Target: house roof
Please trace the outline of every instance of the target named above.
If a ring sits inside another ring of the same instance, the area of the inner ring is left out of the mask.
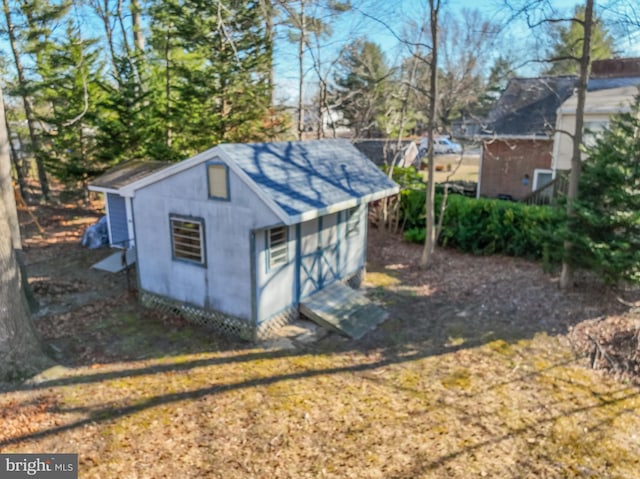
[[[147,161],[133,160],[121,164],[109,170],[105,173],[97,178],[90,184],[89,189],[96,191],[105,191],[107,190],[114,191],[140,180],[154,173],[171,165],[171,163],[154,161]]]
[[[507,87],[489,114],[487,125],[480,132],[480,137],[543,138],[550,138],[550,134],[556,120],[556,109],[572,94],[578,78],[574,76],[549,76],[536,78],[514,78],[510,80]]]
[[[119,188],[119,193],[125,196],[134,196],[136,191],[189,168],[213,159],[221,160],[263,200],[285,224],[293,224],[395,194],[399,191],[398,186],[347,140],[314,140],[310,141],[243,144],[222,144],[193,157],[154,172]],[[93,182],[90,188],[102,183],[102,177]]]
[[[597,78],[591,78],[588,83],[587,87],[587,91],[593,91],[633,86],[640,86],[640,76],[630,76],[628,77]]]

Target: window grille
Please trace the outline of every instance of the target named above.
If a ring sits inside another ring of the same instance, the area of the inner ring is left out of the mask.
[[[286,227],[279,227],[268,230],[268,267],[270,269],[288,262],[287,233]]]
[[[203,244],[203,224],[202,220],[191,219],[175,217],[170,218],[172,241],[173,258],[188,261],[203,265],[205,262]]]

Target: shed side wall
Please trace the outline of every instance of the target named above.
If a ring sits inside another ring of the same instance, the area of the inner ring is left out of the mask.
[[[367,205],[362,205],[356,211],[357,227],[351,234],[347,235],[347,211],[342,211],[289,227],[289,241],[288,245],[289,259],[288,264],[272,270],[268,268],[266,240],[267,230],[257,231],[255,235],[256,252],[257,300],[259,316],[258,323],[264,321],[290,307],[296,307],[300,301],[316,291],[319,283],[324,282],[324,287],[338,280],[345,280],[365,266],[367,223]],[[319,247],[325,251],[321,260],[314,261],[314,256]]]
[[[202,163],[137,191],[133,200],[140,288],[176,300],[250,320],[252,316],[251,297],[251,231],[269,224],[275,224],[280,221],[265,204],[229,169],[229,183],[230,201],[209,200],[208,191],[206,163]],[[204,222],[206,264],[203,266],[173,259],[171,246],[170,215],[198,218]]]

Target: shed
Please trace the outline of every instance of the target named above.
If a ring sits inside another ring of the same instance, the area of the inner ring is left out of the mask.
[[[110,247],[130,249],[135,246],[132,203],[133,193],[128,186],[158,171],[171,165],[171,163],[150,161],[145,162],[137,160],[124,163],[108,171],[93,181],[88,188],[92,191],[103,193],[105,197],[105,205]]]
[[[224,331],[250,339],[264,338],[282,325],[298,317],[300,305],[331,285],[343,283],[358,287],[365,270],[368,203],[398,193],[398,186],[346,140],[315,140],[311,141],[246,144],[222,144],[176,164],[160,167],[130,181],[109,182],[109,173],[95,181],[89,188],[107,193],[107,209],[112,198],[123,198],[132,224],[136,247],[138,285],[142,302],[151,306],[176,309],[198,321]]]

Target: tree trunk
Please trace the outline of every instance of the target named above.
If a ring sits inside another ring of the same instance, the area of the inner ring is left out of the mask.
[[[167,148],[171,150],[172,144],[172,121],[171,117],[172,113],[171,108],[171,60],[170,56],[171,52],[171,30],[168,28],[166,38],[165,59],[165,94],[166,98],[165,109],[166,118],[165,127],[165,140]]]
[[[590,55],[594,0],[586,0],[585,17],[583,25],[584,31],[582,54],[580,58],[580,75],[578,80],[575,131],[573,139],[573,147],[567,197],[567,215],[569,222],[574,215],[573,203],[578,197],[578,187],[582,164],[581,152],[580,148],[583,140],[583,132],[585,100],[591,62]],[[560,283],[561,289],[567,289],[572,285],[573,277],[573,270],[570,257],[572,248],[571,240],[566,240],[564,244],[564,255]]]
[[[49,186],[43,159],[41,154],[39,137],[37,135],[35,125],[36,121],[33,104],[28,92],[28,83],[26,79],[19,51],[17,45],[17,40],[8,0],[3,0],[3,8],[5,16],[9,41],[11,48],[18,77],[18,83],[23,102],[31,143],[31,148],[34,154],[42,196],[47,202],[49,198]]]
[[[438,16],[440,4],[440,0],[429,0],[430,10],[430,21],[432,45],[432,50],[430,70],[430,92],[429,107],[428,130],[428,176],[425,203],[425,211],[426,233],[425,242],[420,262],[421,268],[428,268],[431,264],[435,248],[436,237],[435,212],[435,172],[434,149],[434,139],[433,134],[435,127],[437,95],[438,33]]]
[[[17,217],[12,191],[6,192],[6,185],[10,183],[10,178],[5,178],[7,167],[0,169],[0,188],[2,189],[0,197],[0,381],[18,379],[31,375],[52,364],[51,360],[44,354],[36,332],[31,322],[22,285],[21,275],[14,250],[15,234],[8,218]],[[4,108],[0,97],[0,158],[0,165],[10,164],[7,133],[5,129]]]
[[[11,129],[5,113],[5,123],[7,139],[10,149],[10,153],[11,161],[13,162],[16,173],[16,177],[21,197],[27,202],[27,186],[24,171],[23,162],[20,160],[19,155],[14,146],[12,139]],[[2,107],[6,110],[4,103],[3,103]]]
[[[142,9],[139,0],[131,0],[130,7],[132,18],[134,43],[136,54],[141,55],[144,53],[145,45],[145,41],[141,17],[142,13]]]
[[[269,45],[268,49],[269,55],[269,63],[268,86],[271,94],[270,107],[272,108],[276,105],[274,67],[273,56],[274,42],[274,17],[275,13],[273,4],[271,0],[260,0],[260,6],[263,11],[263,13],[265,20],[265,34]]]
[[[298,113],[298,139],[302,141],[305,128],[304,115],[304,51],[306,39],[306,27],[305,4],[305,0],[300,0],[300,35],[298,49],[299,71],[299,90]]]

